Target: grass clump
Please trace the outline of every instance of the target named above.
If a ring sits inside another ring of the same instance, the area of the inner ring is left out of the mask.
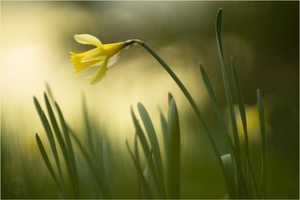
[[[160,198],[180,198],[180,136],[179,119],[176,104],[171,94],[169,94],[169,108],[168,117],[167,121],[161,112],[161,121],[163,129],[162,131],[164,138],[164,145],[159,145],[156,132],[153,126],[152,122],[146,109],[143,104],[139,103],[137,107],[145,129],[147,134],[145,134],[132,109],[131,110],[132,118],[135,126],[136,134],[134,145],[134,152],[130,148],[128,142],[127,143],[128,150],[131,156],[136,168],[139,184],[140,182],[139,195],[140,198],[149,198],[153,197]],[[143,150],[143,157],[147,164],[142,169],[141,157],[139,151],[139,146],[141,146]],[[154,180],[156,192],[151,192],[151,187],[149,186],[151,182],[150,178]],[[161,152],[165,152],[165,161],[163,162]],[[149,177],[150,173],[152,177]],[[159,194],[156,196],[153,194]]]

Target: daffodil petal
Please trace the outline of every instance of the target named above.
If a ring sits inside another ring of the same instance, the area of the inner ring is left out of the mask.
[[[74,39],[79,43],[84,44],[88,44],[96,46],[102,46],[102,44],[100,40],[94,36],[89,34],[76,34],[75,36],[74,34]]]
[[[94,49],[88,53],[84,56],[83,57],[81,61],[83,62],[87,62],[97,60],[104,60],[107,56],[108,55],[104,54],[103,49],[99,47],[98,47]]]
[[[94,75],[93,75],[92,79],[90,83],[93,84],[94,84],[100,81],[104,76],[107,70],[107,61],[108,63],[107,58],[101,65]]]
[[[83,53],[77,54],[73,52],[70,52],[71,56],[71,60],[73,64],[74,68],[77,73],[84,69],[95,66],[96,65],[100,65],[101,62],[103,62],[103,60],[101,61],[102,60],[97,60],[86,62],[81,62],[82,56],[83,55],[85,54]]]
[[[113,66],[118,60],[119,58],[119,54],[121,53],[118,53],[116,54],[110,58],[109,59],[107,66],[107,68],[109,68]]]

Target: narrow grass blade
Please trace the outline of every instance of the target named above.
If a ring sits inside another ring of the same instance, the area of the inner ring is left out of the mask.
[[[149,180],[149,174],[148,176],[149,172],[149,166],[147,162],[147,165],[145,167],[143,171],[143,175],[144,175],[146,181],[148,182]]]
[[[134,157],[136,158],[136,162],[140,165],[140,157],[138,147],[138,140],[137,136],[138,138],[137,134],[135,134],[134,141]],[[142,184],[139,177],[137,177],[138,184],[139,198],[143,198],[144,197],[144,193],[143,189]],[[143,174],[144,176],[144,173]]]
[[[227,75],[224,62],[224,58],[222,44],[221,32],[222,18],[222,9],[219,9],[217,14],[216,21],[216,33],[217,45],[219,56],[222,76],[223,78],[223,83],[229,111],[230,112],[231,120],[232,132],[233,130],[234,143],[236,150],[238,162],[239,162],[240,158],[239,159],[240,149],[239,140],[238,135],[236,121],[232,98],[231,94]]]
[[[141,172],[141,168],[129,146],[127,139],[126,141],[126,145],[129,152],[131,158],[132,158],[137,174],[138,177],[142,186],[144,189],[145,194],[145,198],[151,198],[151,193],[150,188],[144,176],[142,170]]]
[[[217,102],[215,94],[211,83],[202,64],[200,64],[200,69],[202,77],[203,80],[210,97],[212,101],[217,114],[219,120],[224,129],[227,135],[226,139],[230,145],[232,153],[231,156],[234,160],[237,160],[236,150],[233,145],[232,141],[230,138],[229,132],[226,125],[221,108],[220,104]],[[242,184],[240,185],[245,185],[243,175],[242,169],[240,167],[236,167],[238,168],[235,168],[240,176]],[[230,191],[233,186],[227,184],[231,184],[233,182],[227,181],[226,182],[226,184],[228,191]],[[228,178],[226,174],[227,169],[223,169],[224,176],[225,180],[229,179]],[[223,159],[221,164],[224,165],[224,162]],[[229,193],[230,195],[233,193],[229,192]]]
[[[46,106],[47,108],[48,114],[50,118],[51,124],[53,128],[55,134],[61,149],[67,166],[70,166],[70,162],[67,151],[65,143],[60,130],[52,108],[46,93],[44,93],[44,97]]]
[[[164,115],[160,109],[160,117],[161,127],[163,135],[164,147],[166,153],[166,149],[169,147],[167,147],[168,143],[167,141],[168,137],[167,128],[167,121]]]
[[[248,189],[252,194],[252,196],[255,196],[256,191],[256,180],[255,176],[253,172],[253,168],[251,162],[249,152],[249,143],[247,125],[247,119],[246,115],[245,106],[242,90],[240,85],[241,85],[239,80],[237,70],[234,61],[233,57],[232,56],[230,60],[231,62],[231,72],[235,90],[237,95],[237,99],[239,107],[239,111],[242,123],[244,134],[245,142],[246,162],[246,181],[248,184],[249,189]],[[250,179],[252,179],[252,182],[254,185],[253,189],[250,183]]]
[[[36,141],[42,157],[44,161],[44,162],[48,169],[53,179],[57,185],[58,188],[63,196],[64,196],[64,193],[62,188],[57,178],[56,177],[55,173],[52,167],[49,159],[47,155],[46,151],[42,142],[39,136],[38,135],[37,133],[36,135]]]
[[[170,93],[168,93],[168,103],[169,105],[172,99],[173,99],[173,95]]]
[[[147,162],[145,167],[143,171],[142,168],[142,166],[140,160],[139,150],[138,145],[138,138],[137,134],[135,134],[134,143],[134,154],[136,161],[139,166],[139,167],[143,173],[143,175],[145,179],[146,183],[149,183],[149,177],[148,173],[149,165],[149,160],[152,159],[152,150],[150,150],[150,154],[147,158]],[[139,194],[140,198],[147,198],[147,188],[144,188],[141,180],[138,176],[138,184]]]
[[[233,144],[229,133],[228,128],[224,119],[223,113],[220,105],[217,101],[215,93],[213,87],[205,70],[203,65],[201,63],[200,66],[200,70],[203,82],[204,82],[206,89],[212,102],[218,118],[226,134],[226,138],[231,148],[232,153],[234,154],[235,152]],[[234,156],[235,158],[235,155]]]
[[[115,191],[114,186],[112,172],[111,173],[112,168],[110,164],[111,160],[110,159],[107,142],[103,139],[102,142],[102,160],[104,172],[103,176],[104,175],[105,175],[107,188],[108,191],[106,191],[110,194],[111,198],[116,198],[116,189]]]
[[[133,121],[136,131],[136,133],[138,136],[140,141],[145,154],[146,155],[148,155],[150,150],[149,145],[141,127],[133,111],[132,106],[131,109],[131,114]]]
[[[231,62],[231,69],[234,86],[235,90],[237,94],[237,98],[238,102],[240,115],[243,127],[245,139],[246,151],[248,158],[249,156],[249,150],[247,124],[246,114],[245,110],[244,99],[242,94],[242,90],[240,86],[240,83],[237,72],[233,57],[232,56],[230,60]]]
[[[160,192],[162,196],[161,198],[164,198],[166,193],[165,190],[165,185],[163,169],[162,160],[161,156],[159,143],[157,137],[156,132],[154,128],[153,124],[149,115],[145,107],[140,103],[138,103],[137,107],[147,133],[151,146],[153,150],[153,154],[159,179],[159,184]]]
[[[221,72],[222,73],[224,89],[228,107],[230,115],[230,119],[231,125],[234,141],[234,145],[236,157],[236,169],[241,171],[237,174],[238,185],[239,189],[238,188],[237,192],[242,193],[238,196],[240,197],[244,196],[244,192],[247,192],[246,188],[246,185],[244,181],[243,173],[241,173],[242,165],[241,167],[240,148],[238,133],[236,119],[233,104],[233,102],[230,89],[228,79],[224,62],[224,57],[222,45],[221,31],[222,19],[222,9],[219,9],[216,18],[216,22],[215,26],[216,30],[216,34],[217,46],[219,55]]]
[[[140,141],[144,154],[144,155],[147,159],[148,154],[149,156],[151,151],[148,142],[142,129],[133,111],[132,106],[131,108],[131,113],[133,121],[136,131],[136,133]],[[160,187],[158,177],[158,176],[153,160],[151,155],[149,162],[149,167],[154,179],[157,189],[157,190],[161,189],[158,187]]]
[[[265,138],[266,136],[265,123],[265,119],[264,108],[260,90],[258,88],[257,93],[257,101],[259,114],[260,128],[261,134],[262,152],[262,170],[261,187],[261,198],[265,198],[266,188],[266,142]]]
[[[39,103],[35,96],[34,98],[33,98],[36,109],[39,115],[41,121],[45,130],[50,146],[54,157],[59,174],[62,176],[62,172],[60,163],[59,159],[55,142],[51,127],[46,116]]]
[[[94,138],[93,138],[91,126],[88,113],[87,105],[86,100],[84,94],[82,94],[82,104],[84,120],[86,134],[88,143],[90,144],[88,145],[91,151],[91,152],[95,154]]]
[[[168,129],[168,146],[166,160],[167,158],[167,182],[168,194],[168,198],[176,198],[176,199],[180,198],[180,131],[178,115],[177,108],[174,100],[173,97],[170,101],[169,105],[168,122],[167,131]]]
[[[58,113],[58,114],[64,135],[65,140],[67,149],[68,157],[70,158],[70,162],[69,165],[67,165],[71,180],[72,181],[73,189],[75,197],[79,197],[79,182],[77,172],[77,168],[74,153],[73,147],[70,138],[69,133],[69,129],[66,123],[60,108],[58,104],[55,101],[55,106]]]
[[[222,155],[221,158],[223,162],[225,170],[225,176],[228,188],[229,197],[232,198],[237,198],[236,195],[236,190],[235,175],[234,162],[232,158],[231,154],[224,154],[226,155]]]
[[[149,172],[148,174],[149,169],[148,171],[149,167],[149,162],[152,160],[153,152],[151,148],[148,156],[147,159],[146,167],[144,169],[143,174],[145,177],[146,181],[150,180],[149,179],[149,175],[148,177]]]
[[[99,185],[99,189],[102,197],[103,196],[105,198],[109,198],[109,196],[105,193],[104,188],[105,187],[103,182],[102,181],[102,177],[99,176],[98,170],[94,167],[94,163],[92,159],[88,153],[88,152],[84,147],[77,136],[74,132],[74,131],[69,128],[70,131],[70,135],[74,140],[86,161],[92,172],[98,185]]]
[[[46,88],[46,92],[48,95],[49,99],[52,104],[54,104],[54,97],[51,89],[48,83],[47,82],[45,86]]]
[[[199,64],[201,74],[203,82],[204,82],[206,89],[215,107],[217,112],[221,117],[222,115],[221,109],[218,103],[217,102],[217,101],[214,91],[213,87],[205,70],[203,65],[201,64]],[[221,120],[223,121],[223,116]]]

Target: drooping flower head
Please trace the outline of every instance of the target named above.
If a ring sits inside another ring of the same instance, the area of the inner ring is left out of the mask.
[[[76,73],[87,68],[93,67],[97,67],[96,71],[93,75],[91,79],[91,85],[96,83],[103,78],[108,68],[112,66],[116,62],[118,54],[126,47],[133,45],[137,41],[133,40],[129,40],[124,42],[113,43],[109,44],[103,44],[99,39],[94,36],[87,34],[78,34],[74,36],[74,37],[77,42],[82,44],[86,44],[96,46],[92,49],[81,53],[70,52],[71,56],[71,60],[74,66]]]

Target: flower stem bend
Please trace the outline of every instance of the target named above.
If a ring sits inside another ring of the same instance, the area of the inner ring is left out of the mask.
[[[217,157],[217,159],[224,173],[224,167],[221,158],[221,156],[212,137],[212,136],[206,122],[203,117],[194,100],[184,85],[178,77],[173,71],[158,54],[154,51],[144,42],[140,40],[128,40],[127,42],[133,43],[137,43],[141,45],[143,47],[156,59],[167,72],[169,74],[179,87],[185,96],[192,107],[198,118],[202,124],[204,128],[206,134],[212,146],[214,152]]]

